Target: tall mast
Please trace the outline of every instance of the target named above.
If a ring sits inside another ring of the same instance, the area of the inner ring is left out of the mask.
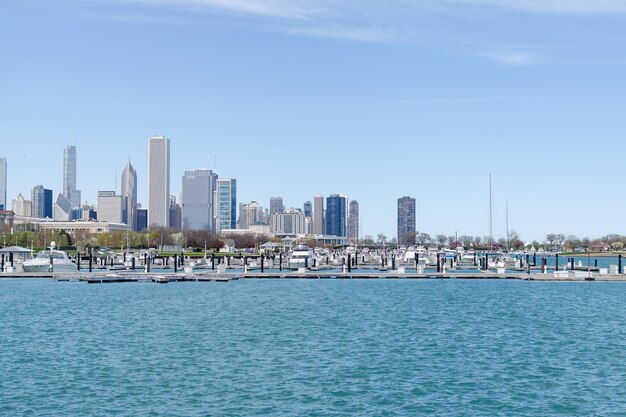
[[[492,252],[493,250],[493,227],[492,220],[493,222],[492,209],[492,191],[491,174],[489,174],[489,222],[490,244],[490,248]]]
[[[506,225],[507,243],[507,254],[510,250],[510,241],[509,226],[508,207],[508,200],[506,203]]]

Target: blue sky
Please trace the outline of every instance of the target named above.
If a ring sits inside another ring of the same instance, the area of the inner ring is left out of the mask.
[[[287,206],[299,206],[317,194],[343,193],[361,203],[363,234],[395,236],[396,199],[406,194],[418,199],[418,230],[430,233],[488,235],[488,174],[493,176],[494,236],[505,234],[505,205],[508,200],[510,224],[525,239],[542,239],[546,233],[576,234],[581,237],[626,232],[623,217],[626,200],[621,169],[626,151],[626,0],[583,1],[579,0],[355,0],[351,1],[251,0],[62,0],[56,1],[4,0],[0,17],[2,60],[0,67],[0,116],[3,140],[0,155],[9,158],[9,200],[41,183],[57,192],[61,189],[63,146],[71,144],[78,146],[78,186],[87,200],[94,203],[97,190],[114,188],[129,155],[138,172],[140,201],[146,203],[147,138],[160,133],[172,140],[172,192],[179,193],[182,171],[216,166],[220,177],[237,177],[239,201],[255,200],[268,207],[270,195],[282,195]]]

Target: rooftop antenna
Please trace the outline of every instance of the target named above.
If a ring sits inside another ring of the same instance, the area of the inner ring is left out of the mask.
[[[493,250],[493,226],[492,199],[492,189],[491,172],[489,175],[489,222],[490,244],[490,248],[492,252]]]

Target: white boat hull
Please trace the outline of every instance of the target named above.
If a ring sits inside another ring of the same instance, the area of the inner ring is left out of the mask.
[[[24,263],[23,268],[24,272],[30,272],[28,273],[39,272],[50,272],[50,263],[40,263],[32,264]],[[75,272],[78,270],[77,265],[72,262],[68,263],[62,262],[64,263],[56,263],[52,265],[53,269],[53,272]]]

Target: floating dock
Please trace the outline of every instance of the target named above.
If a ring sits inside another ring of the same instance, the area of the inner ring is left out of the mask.
[[[228,282],[243,279],[342,279],[369,280],[373,279],[390,280],[459,279],[482,280],[523,280],[546,281],[626,281],[626,275],[611,275],[585,271],[564,271],[543,273],[511,271],[504,273],[499,273],[488,271],[469,271],[457,272],[453,271],[416,273],[410,272],[363,270],[355,270],[348,272],[322,270],[299,272],[286,270],[286,271],[261,272],[257,270],[244,272],[240,270],[223,272],[202,270],[189,273],[164,273],[160,271],[149,272],[137,271],[82,272],[38,273],[0,273],[0,279],[17,279],[42,278],[60,281],[95,283],[121,283],[144,282],[164,283],[177,282]]]

